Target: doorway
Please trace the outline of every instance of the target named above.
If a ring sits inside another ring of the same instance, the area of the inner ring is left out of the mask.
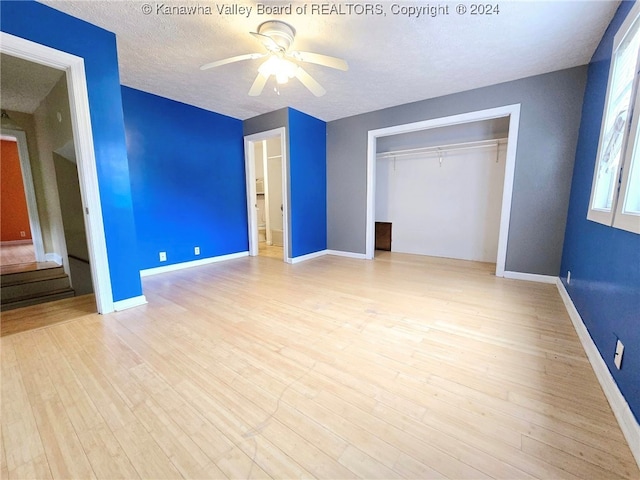
[[[287,158],[285,144],[285,128],[274,129],[245,137],[245,156],[247,183],[247,197],[249,228],[249,248],[250,256],[262,256],[280,259],[289,262],[288,233],[288,206],[287,197],[288,185],[286,172],[287,168]]]
[[[377,142],[379,138],[431,129],[440,127],[451,126],[502,118],[508,118],[508,133],[506,143],[504,178],[502,185],[500,208],[500,215],[496,264],[496,276],[503,277],[505,273],[506,252],[507,246],[513,184],[517,146],[520,110],[520,104],[512,105],[436,119],[368,131],[367,166],[367,207],[366,230],[366,247],[365,258],[374,259],[375,235],[375,219]]]
[[[99,192],[90,116],[87,87],[83,59],[79,57],[2,32],[0,32],[0,53],[63,71],[66,76],[70,109],[70,121],[74,139],[73,151],[77,162],[77,168],[86,232],[87,249],[91,266],[91,278],[94,289],[97,309],[99,313],[111,313],[114,309],[102,215]]]
[[[3,125],[0,138],[1,144],[0,162],[3,170],[0,175],[2,196],[0,203],[2,207],[2,225],[0,229],[2,236],[0,243],[2,247],[0,262],[0,267],[44,261],[44,254],[38,214],[28,152],[25,141],[26,137],[23,131],[7,128],[4,124],[4,119],[9,117],[3,109]]]

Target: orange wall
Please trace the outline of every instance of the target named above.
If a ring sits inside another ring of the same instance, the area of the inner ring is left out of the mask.
[[[17,142],[1,140],[0,153],[0,241],[24,240],[31,239],[28,213],[17,146]],[[21,236],[21,232],[25,232],[25,236]]]

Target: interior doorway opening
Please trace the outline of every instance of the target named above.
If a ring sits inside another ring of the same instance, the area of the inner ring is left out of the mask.
[[[287,197],[288,185],[286,172],[287,160],[285,144],[285,129],[281,128],[252,135],[245,137],[245,156],[247,183],[247,197],[249,228],[249,247],[250,256],[265,256],[289,261],[288,228],[288,212]]]
[[[76,161],[78,181],[82,203],[83,222],[86,226],[86,237],[87,251],[91,267],[90,272],[91,281],[95,294],[95,302],[99,313],[108,313],[113,311],[114,307],[108,263],[101,204],[99,194],[97,172],[90,117],[86,77],[82,58],[2,32],[0,32],[0,53],[62,71],[68,85],[69,120],[74,142],[53,151],[64,158],[70,148]]]
[[[1,196],[0,205],[2,209],[0,230],[1,234],[0,268],[27,263],[36,262],[36,243],[39,243],[40,261],[43,256],[41,238],[38,231],[39,223],[33,190],[28,190],[31,183],[31,172],[27,151],[25,159],[24,145],[20,145],[23,136],[19,130],[5,128],[4,119],[10,117],[2,110],[3,122],[0,138]]]

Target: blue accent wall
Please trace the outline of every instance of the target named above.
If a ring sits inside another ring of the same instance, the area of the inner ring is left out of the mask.
[[[114,302],[142,295],[142,291],[139,273],[136,262],[137,246],[126,149],[115,35],[105,30],[41,4],[31,1],[2,1],[0,12],[0,29],[4,32],[84,58],[85,68],[98,178],[113,296]]]
[[[623,2],[614,17],[590,63],[574,170],[561,268],[561,278],[599,351],[636,418],[640,423],[640,235],[595,223],[587,220],[587,215],[603,112],[614,37],[634,2]],[[618,338],[625,344],[625,349],[621,371],[617,370],[613,362],[616,342]],[[571,284],[567,285],[567,271],[571,271]]]
[[[289,149],[291,232],[292,258],[324,250],[327,248],[326,185],[327,181],[326,170],[326,123],[316,118],[290,108],[289,113]]]
[[[130,88],[122,86],[122,93],[133,200],[139,248],[138,267],[144,269],[246,251],[248,246],[247,210],[242,121]],[[167,251],[167,262],[159,262],[159,251]],[[200,246],[200,255],[194,255],[194,246]]]

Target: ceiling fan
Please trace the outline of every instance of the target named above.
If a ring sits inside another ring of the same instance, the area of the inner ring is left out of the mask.
[[[287,83],[290,78],[296,78],[316,96],[323,96],[327,91],[297,63],[306,62],[344,71],[348,70],[347,62],[338,58],[320,54],[290,50],[296,34],[295,29],[287,23],[276,20],[271,20],[260,24],[257,32],[249,32],[261,42],[266,49],[267,53],[252,53],[240,55],[212,62],[201,66],[201,70],[213,68],[240,61],[269,57],[258,67],[258,74],[249,91],[249,96],[260,96],[269,78],[274,75],[278,84]]]

